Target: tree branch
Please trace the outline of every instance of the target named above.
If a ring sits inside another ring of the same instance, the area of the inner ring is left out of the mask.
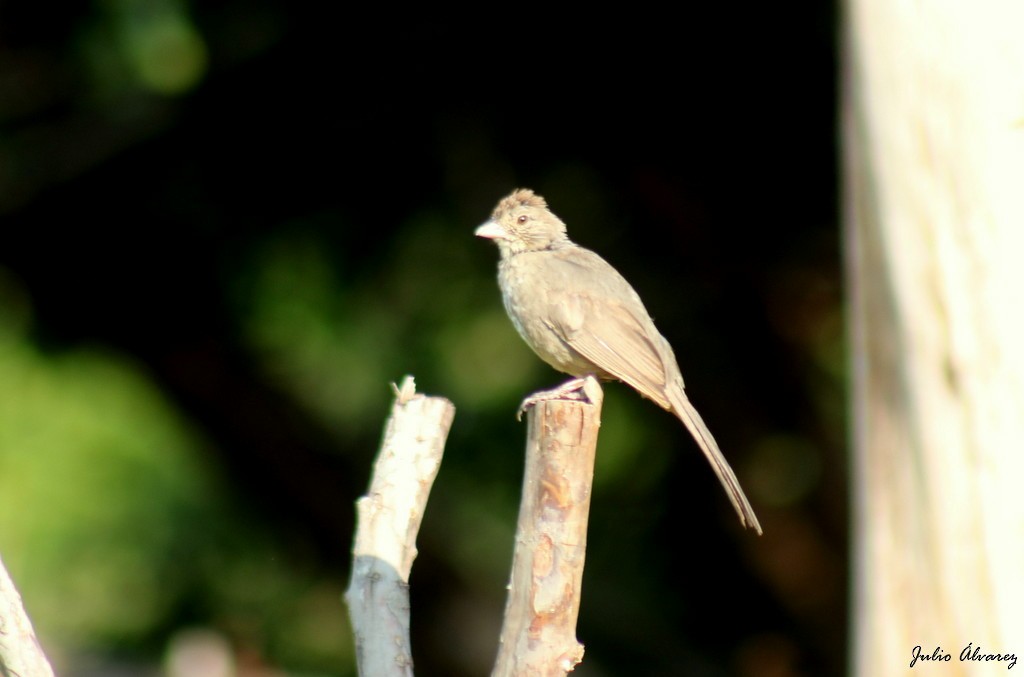
[[[594,463],[603,393],[596,379],[588,377],[583,390],[589,402],[554,400],[542,402],[529,410],[526,463],[510,585],[498,656],[492,676],[497,677],[520,675],[560,676],[572,670],[582,659],[584,649],[575,636],[580,601]]]
[[[345,595],[355,636],[359,674],[372,677],[411,676],[413,672],[409,633],[409,608],[408,583],[411,567],[417,553],[415,542],[431,487],[438,471],[455,409],[448,399],[415,394],[414,378],[407,376],[400,387],[395,389],[396,399],[386,425],[381,449],[376,461],[368,493],[356,501],[357,520],[350,585]]]
[[[21,677],[53,677],[53,671],[36,637],[31,623],[24,609],[21,598],[0,559],[0,674]]]

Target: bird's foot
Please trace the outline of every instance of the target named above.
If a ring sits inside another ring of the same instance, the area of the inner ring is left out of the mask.
[[[598,395],[600,398],[600,387],[595,379],[589,376],[572,379],[553,389],[534,393],[523,400],[516,414],[517,421],[521,421],[523,413],[528,409],[540,403],[555,400],[569,400],[593,403],[595,398],[592,388],[596,386]]]

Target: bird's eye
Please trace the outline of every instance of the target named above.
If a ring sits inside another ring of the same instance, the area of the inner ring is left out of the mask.
[[[524,215],[522,215],[518,217],[517,221],[519,224],[523,224],[527,222],[528,220],[528,216]]]

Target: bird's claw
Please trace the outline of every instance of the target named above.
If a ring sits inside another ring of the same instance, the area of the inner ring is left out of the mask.
[[[526,410],[540,403],[555,400],[564,400],[581,401],[590,403],[591,399],[586,392],[587,377],[571,379],[554,389],[534,393],[524,399],[516,413],[516,420],[521,422],[523,414]]]

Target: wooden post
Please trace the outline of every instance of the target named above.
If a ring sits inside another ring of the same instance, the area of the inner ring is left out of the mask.
[[[368,677],[412,677],[413,669],[409,632],[410,609],[408,591],[409,574],[417,552],[415,542],[429,494],[440,465],[445,443],[455,412],[454,406],[447,399],[416,394],[413,378],[407,376],[396,392],[396,399],[387,423],[368,493],[357,501],[357,520],[350,585],[345,595],[354,631],[359,674]]]
[[[603,394],[597,379],[587,378],[584,393],[589,401],[554,400],[542,402],[529,410],[526,462],[511,578],[498,656],[493,677],[532,676],[563,676],[582,660],[584,646],[576,640],[576,623],[579,611],[594,463]]]

